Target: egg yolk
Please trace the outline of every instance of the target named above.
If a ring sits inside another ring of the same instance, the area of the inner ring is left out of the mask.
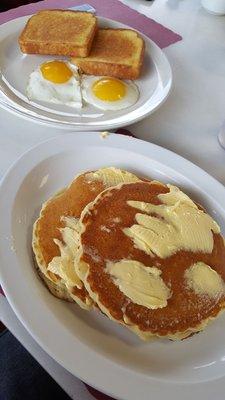
[[[117,79],[111,78],[102,78],[95,82],[92,87],[92,90],[95,96],[99,99],[105,101],[117,101],[125,97],[126,91],[126,85],[121,81]]]
[[[50,81],[54,83],[64,83],[68,81],[72,76],[73,74],[69,67],[63,62],[61,61],[53,60],[55,61],[50,61],[42,64],[40,68],[42,74],[45,79]]]

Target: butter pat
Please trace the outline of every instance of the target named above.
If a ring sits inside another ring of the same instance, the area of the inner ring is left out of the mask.
[[[191,205],[193,207],[198,208],[196,204],[190,199],[188,195],[187,195],[183,192],[177,187],[173,185],[167,184],[166,186],[171,190],[167,193],[161,194],[158,195],[159,200],[163,203],[169,206],[170,204],[171,206],[175,204],[179,201],[179,202]]]
[[[92,172],[86,175],[87,181],[91,181],[97,180],[102,182],[106,188],[107,187],[115,186],[122,183],[129,183],[136,182],[140,181],[138,177],[137,177],[133,174],[129,172],[112,167],[108,167],[110,168],[104,168],[100,169],[95,172]]]
[[[133,260],[122,260],[116,263],[108,262],[106,266],[106,270],[113,278],[114,282],[125,295],[135,303],[146,307],[152,309],[162,308],[167,306],[167,301],[171,296],[170,291],[160,276],[162,271],[155,267],[147,267],[140,262]]]
[[[137,224],[123,230],[126,235],[132,238],[136,247],[150,255],[156,255],[162,258],[168,257],[180,250],[185,250],[195,252],[211,253],[213,249],[214,244],[212,232],[219,233],[220,229],[216,222],[207,214],[198,208],[194,202],[185,194],[176,187],[169,184],[170,192],[165,194],[158,195],[160,201],[165,204],[158,205],[137,201],[128,201],[127,204],[147,214],[137,213],[135,217]],[[147,215],[155,213],[158,217]]]
[[[190,268],[186,270],[185,275],[187,286],[191,288],[196,294],[203,295],[207,295],[211,297],[219,297],[225,293],[225,284],[220,275],[208,265],[202,262],[198,262],[193,264]]]
[[[108,131],[104,131],[100,133],[100,137],[103,139],[107,138],[110,134]]]
[[[79,235],[79,222],[77,219],[70,217],[62,217],[62,219],[65,223],[65,227],[60,229],[62,236],[62,241],[55,239],[54,241],[59,248],[60,252],[60,256],[54,257],[48,265],[47,270],[56,274],[60,277],[68,288],[75,286],[82,288],[82,283],[77,275],[75,271],[74,264],[75,255],[76,256],[78,251]]]

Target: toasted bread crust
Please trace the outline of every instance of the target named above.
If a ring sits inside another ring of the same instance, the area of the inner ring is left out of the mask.
[[[143,40],[137,32],[129,29],[109,29],[105,28],[103,29],[99,29],[92,46],[91,51],[88,57],[82,59],[77,57],[72,59],[72,60],[81,70],[84,74],[99,75],[104,75],[113,76],[122,79],[137,79],[140,75],[141,69],[143,62],[145,48],[145,44]]]
[[[89,61],[84,59],[83,61],[79,60],[76,64],[81,70],[84,73],[89,75],[100,76],[109,76],[116,77],[120,79],[128,79],[133,80],[138,78],[140,73],[139,69],[138,68],[134,68],[131,66],[121,65],[117,65],[112,63],[108,63]]]
[[[28,20],[26,25],[19,38],[19,43],[21,51],[28,54],[38,54],[72,56],[85,57],[89,54],[94,37],[97,30],[97,20],[95,16],[89,13],[69,10],[44,10],[39,12]]]
[[[47,43],[49,42],[37,43],[31,42],[29,43],[25,41],[26,42],[20,42],[20,48],[23,53],[30,54],[54,55],[70,56],[74,56],[85,57],[88,55],[90,50],[91,44],[86,48],[72,45],[68,45],[67,43],[59,43],[61,44],[55,43]]]

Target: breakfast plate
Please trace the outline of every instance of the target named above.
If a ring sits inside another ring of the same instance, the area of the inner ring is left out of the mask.
[[[97,132],[64,135],[40,144],[23,155],[11,168],[3,179],[0,188],[0,253],[1,261],[0,278],[5,294],[17,316],[26,328],[43,349],[64,367],[82,380],[115,398],[134,400],[146,400],[153,396],[155,400],[170,399],[189,400],[190,396],[200,399],[223,399],[225,376],[225,356],[224,341],[225,319],[222,315],[205,331],[186,340],[177,342],[158,340],[143,343],[130,332],[94,311],[88,312],[81,310],[75,305],[60,301],[52,296],[42,284],[35,271],[31,246],[32,226],[39,213],[41,204],[60,188],[65,187],[77,173],[86,170],[92,170],[109,165],[123,168],[135,173],[177,185],[196,201],[204,206],[220,225],[224,235],[225,229],[225,190],[223,186],[198,167],[178,155],[158,146],[125,136],[110,134],[104,138]]]
[[[27,99],[26,92],[29,76],[42,62],[58,58],[53,56],[27,55],[21,53],[18,43],[18,37],[29,17],[25,16],[4,24],[0,28],[0,69],[1,73],[0,82],[0,106],[25,118],[41,123],[59,126],[63,128],[72,128],[79,131],[85,131],[106,129],[110,129],[127,125],[138,121],[150,114],[160,106],[166,99],[170,91],[172,83],[172,73],[168,60],[160,48],[151,40],[147,37],[141,34],[145,41],[146,48],[143,68],[140,78],[135,81],[140,93],[138,101],[128,108],[114,111],[104,111],[91,105],[78,109],[62,105],[30,101]],[[99,27],[122,28],[129,28],[129,27],[115,21],[99,17],[98,18]]]

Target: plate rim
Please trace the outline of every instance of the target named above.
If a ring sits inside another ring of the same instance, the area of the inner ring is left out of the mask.
[[[57,121],[52,118],[48,118],[41,115],[35,115],[35,108],[32,112],[34,115],[27,113],[27,109],[21,105],[16,103],[11,100],[5,95],[0,88],[0,106],[4,109],[23,118],[46,126],[55,127],[63,129],[72,129],[77,132],[82,131],[97,131],[103,128],[102,125],[91,125],[91,122],[87,125],[82,123]],[[131,120],[125,120],[121,122],[111,123],[107,123],[107,121],[104,121],[105,129],[114,129],[126,126],[132,124],[136,123],[145,118],[153,113],[161,106],[162,106],[167,99],[173,87],[173,75],[171,66],[169,61],[166,55],[162,49],[151,39],[141,32],[136,30],[144,39],[147,42],[151,45],[166,65],[168,76],[168,87],[162,100],[152,109],[141,114],[137,116]],[[13,25],[15,21],[18,23],[23,23],[34,14],[30,14],[28,15],[19,17],[4,23],[5,24],[0,25],[0,41],[1,39],[1,32],[8,27],[12,29],[10,25]],[[115,23],[122,27],[130,29],[135,29],[130,26],[109,18],[98,16],[99,20],[103,21]],[[13,32],[9,33],[13,35]]]
[[[202,169],[191,162],[171,151],[157,145],[138,139],[116,134],[111,134],[104,140],[100,138],[100,134],[95,132],[84,133],[83,132],[75,134],[71,133],[53,137],[38,144],[29,149],[18,158],[12,165],[5,174],[0,184],[0,194],[7,193],[7,185],[9,188],[9,182],[12,177],[16,178],[19,173],[20,167],[25,168],[23,164],[29,163],[29,157],[36,153],[38,158],[40,158],[39,162],[46,158],[45,154],[43,155],[42,149],[48,147],[48,143],[59,146],[60,142],[66,147],[60,150],[63,151],[69,146],[71,141],[75,143],[78,140],[89,146],[103,146],[107,145],[116,148],[127,149],[136,153],[147,156],[151,159],[154,151],[154,160],[163,162],[163,164],[173,168],[181,166],[182,173],[190,179],[194,172],[200,184],[200,188],[210,192],[210,188],[213,184],[213,199],[217,195],[219,199],[218,203],[224,211],[225,197],[225,189],[223,185]],[[110,364],[116,371],[117,376],[123,372],[123,376],[128,378],[133,377],[136,382],[138,380],[143,381],[146,386],[151,384],[152,395],[157,399],[163,398],[163,393],[168,395],[168,390],[174,393],[172,398],[176,399],[179,394],[177,389],[183,390],[184,383],[162,382],[152,377],[148,377],[144,374],[138,373],[108,359],[106,364]],[[10,283],[5,281],[4,276],[4,268],[0,270],[0,277],[3,289],[12,308],[19,319],[31,335],[44,350],[61,365],[75,375],[75,372],[66,366],[66,362],[59,359],[43,342],[43,338],[40,338],[32,329],[31,322],[24,321],[21,310],[18,310],[17,305],[13,296],[13,291],[10,287]],[[118,388],[121,385],[116,384],[115,377],[110,376],[110,381],[102,382],[102,380],[96,383],[91,376],[85,377],[76,372],[76,376],[90,385],[105,393],[116,398],[122,398],[128,400],[136,400],[135,387],[131,383],[132,389],[128,394]],[[214,395],[216,388],[219,389],[218,381],[225,381],[224,375],[222,378],[196,383],[185,383],[188,388],[188,396],[190,396],[192,390],[194,395],[196,389],[199,394],[200,387],[216,384],[213,391]],[[31,169],[28,165],[22,174],[23,178],[27,176]],[[0,195],[0,217],[3,212]],[[0,236],[0,248],[5,239]],[[20,181],[18,187],[14,188],[15,195],[20,186]],[[147,396],[142,397],[141,393],[138,398],[147,399]],[[54,150],[53,154],[59,154],[59,151]],[[206,393],[209,393],[209,387],[207,387]],[[99,355],[100,360],[103,357]],[[127,387],[125,379],[125,386]]]

